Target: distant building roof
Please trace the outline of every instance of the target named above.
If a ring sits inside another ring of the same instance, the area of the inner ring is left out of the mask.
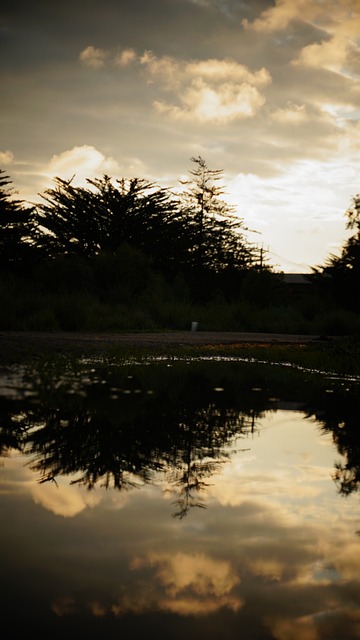
[[[297,284],[295,285],[309,284],[313,275],[314,274],[308,273],[304,274],[294,273],[281,273],[283,274],[279,274],[283,280],[286,284]]]

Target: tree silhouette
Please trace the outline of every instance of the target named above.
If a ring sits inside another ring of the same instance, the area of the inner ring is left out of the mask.
[[[179,182],[188,187],[181,197],[190,225],[194,239],[192,248],[194,262],[197,268],[209,268],[218,272],[230,267],[243,269],[249,267],[253,257],[253,253],[243,234],[244,228],[243,220],[235,215],[235,208],[229,205],[220,197],[224,195],[224,189],[216,183],[223,177],[223,169],[210,169],[203,158],[199,156],[190,158],[195,165],[195,169],[190,172],[192,179]]]
[[[34,233],[33,218],[33,207],[26,208],[22,201],[13,198],[14,192],[11,186],[12,182],[7,174],[2,170],[0,170],[0,264],[2,268],[15,268],[22,263],[27,262],[34,257],[33,246],[31,239]]]
[[[345,215],[347,219],[346,226],[346,230],[355,230],[355,232],[345,243],[342,249],[340,256],[330,255],[322,269],[316,268],[314,270],[319,276],[320,272],[323,277],[319,281],[325,287],[331,291],[339,302],[346,307],[359,311],[360,309],[360,298],[353,293],[358,290],[360,283],[360,195],[356,195],[352,200],[352,204],[346,212]]]
[[[171,198],[170,192],[142,179],[118,180],[114,185],[110,177],[105,175],[100,179],[88,180],[89,187],[77,187],[72,184],[72,180],[55,179],[56,187],[45,190],[44,203],[37,205],[36,224],[45,231],[37,245],[49,256],[65,255],[76,255],[90,259],[102,252],[113,254],[124,244],[137,248],[153,259],[155,265],[171,272],[180,267],[187,253],[189,240],[183,222],[183,216],[176,201]]]
[[[76,257],[93,262],[100,256],[107,256],[101,263],[110,266],[109,256],[113,256],[113,267],[118,263],[116,256],[126,246],[141,252],[149,261],[148,266],[160,272],[168,282],[181,275],[191,287],[193,292],[201,291],[203,297],[217,290],[237,291],[239,283],[239,276],[254,265],[255,251],[248,243],[244,235],[243,221],[234,214],[234,209],[222,200],[223,190],[215,183],[222,176],[222,170],[209,170],[203,158],[191,158],[197,167],[191,172],[192,180],[183,182],[188,188],[181,196],[146,180],[137,178],[114,180],[106,175],[99,179],[87,180],[87,187],[74,186],[73,181],[55,178],[55,186],[46,190],[42,202],[36,206],[35,218],[37,227],[36,245],[43,258]]]

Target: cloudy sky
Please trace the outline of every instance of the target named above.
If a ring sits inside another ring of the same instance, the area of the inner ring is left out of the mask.
[[[115,178],[142,177],[176,188],[191,168],[191,157],[202,156],[210,168],[224,170],[225,199],[233,204],[251,231],[248,238],[268,250],[271,263],[281,270],[303,272],[324,262],[331,253],[338,253],[347,236],[344,213],[360,189],[360,0],[161,0],[79,0],[75,3],[68,0],[13,0],[0,10],[1,83],[0,124],[0,166],[9,174],[20,197],[35,202],[57,175],[78,181],[107,174]]]

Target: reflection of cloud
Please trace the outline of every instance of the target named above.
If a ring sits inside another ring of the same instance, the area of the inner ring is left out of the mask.
[[[315,620],[312,616],[304,616],[296,618],[286,619],[272,619],[270,615],[266,621],[266,626],[271,630],[272,636],[278,640],[320,640],[320,637],[317,631]]]
[[[177,598],[174,600],[164,599],[162,602],[162,608],[167,611],[181,615],[191,616],[204,615],[208,615],[216,612],[221,608],[225,607],[236,612],[243,606],[244,602],[239,597],[223,596],[213,598],[206,598],[201,600],[197,600],[193,597],[185,598]]]
[[[76,602],[73,597],[66,596],[57,598],[52,604],[51,607],[52,610],[57,616],[62,617],[68,615],[70,615],[74,613],[76,609]]]
[[[340,602],[333,601],[329,601],[328,606],[312,615],[299,615],[298,617],[290,618],[278,617],[270,615],[266,617],[265,623],[267,628],[271,630],[272,636],[278,640],[319,640],[322,638],[358,638],[360,629],[360,611],[356,608],[347,608],[342,606]]]
[[[247,565],[247,568],[253,575],[262,577],[268,580],[274,581],[272,580],[280,581],[282,578],[286,570],[286,563],[277,559],[269,557],[265,558],[259,558],[250,559]]]
[[[222,607],[237,610],[244,604],[239,598],[230,594],[233,589],[240,581],[228,561],[215,560],[205,554],[197,553],[192,554],[178,553],[173,554],[153,552],[144,557],[136,557],[132,563],[132,569],[139,569],[145,567],[155,567],[157,580],[165,590],[165,597],[161,597],[161,608],[181,614],[188,615],[208,614]]]
[[[53,484],[36,484],[32,485],[31,490],[32,495],[35,502],[56,515],[60,515],[64,517],[72,517],[89,507],[93,507],[100,503],[101,499],[100,494],[91,493],[83,491],[79,488],[72,486],[66,486],[62,485],[59,487]]]

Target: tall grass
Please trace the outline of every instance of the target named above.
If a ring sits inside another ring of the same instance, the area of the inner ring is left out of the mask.
[[[182,276],[178,276],[172,281],[167,281],[141,259],[138,273],[133,273],[120,262],[121,270],[118,274],[119,261],[115,264],[103,259],[92,271],[83,265],[52,265],[48,272],[41,271],[23,275],[3,274],[0,278],[0,330],[35,331],[137,331],[189,330],[192,321],[198,322],[198,329],[204,331],[225,331],[308,334],[325,336],[354,334],[360,332],[360,314],[341,308],[329,296],[308,294],[299,299],[289,298],[286,292],[274,290],[274,296],[261,292],[261,278],[255,282],[256,292],[249,288],[249,279],[244,287],[225,295],[219,289],[200,302],[201,298],[189,285]],[[130,264],[136,271],[136,259]]]

